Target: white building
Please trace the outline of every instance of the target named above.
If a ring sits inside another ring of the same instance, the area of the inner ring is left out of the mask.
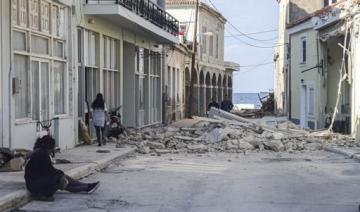
[[[164,64],[164,51],[163,44],[174,44],[178,42],[178,21],[164,11],[164,1],[151,2],[140,0],[137,5],[134,1],[63,0],[2,0],[0,4],[0,36],[1,40],[0,91],[1,95],[0,106],[0,146],[15,148],[32,148],[36,138],[44,132],[37,122],[57,118],[53,123],[52,130],[60,148],[71,148],[78,143],[78,121],[85,118],[85,114],[97,93],[103,93],[109,109],[122,106],[123,121],[126,126],[139,127],[162,122],[162,91],[161,80]]]
[[[206,115],[207,107],[213,97],[220,103],[226,95],[231,99],[232,97],[232,72],[238,70],[238,65],[229,62],[227,63],[224,62],[224,29],[226,20],[220,13],[204,3],[200,3],[199,8],[199,13],[197,25],[198,31],[196,39],[198,43],[197,47],[196,64],[196,70],[191,71],[191,60],[186,60],[183,67],[179,69],[183,74],[181,79],[184,80],[185,88],[183,100],[185,103],[185,116],[194,115]],[[183,35],[180,37],[183,43],[192,49],[192,42],[194,38],[196,1],[192,0],[166,0],[166,10],[180,21],[180,31]],[[169,70],[173,69],[178,70],[170,64],[168,66]],[[192,81],[195,84],[191,85]]]

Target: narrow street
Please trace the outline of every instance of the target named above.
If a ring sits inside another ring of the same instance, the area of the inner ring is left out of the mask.
[[[360,168],[359,163],[335,154],[319,151],[314,152],[294,154],[262,152],[249,155],[237,154],[210,153],[206,154],[173,154],[158,156],[140,155],[116,162],[105,170],[89,177],[85,181],[101,180],[101,186],[98,191],[91,195],[83,194],[73,194],[58,192],[55,196],[56,201],[51,203],[37,202],[32,202],[17,211],[92,211],[181,212],[187,211],[206,212],[250,212],[282,212],[299,211],[318,212],[322,211],[331,212],[350,212],[357,211],[357,205],[360,201]]]

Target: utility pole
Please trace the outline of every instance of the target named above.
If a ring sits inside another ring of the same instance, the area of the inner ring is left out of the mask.
[[[195,83],[194,80],[193,73],[196,73],[195,65],[197,49],[197,38],[198,24],[199,6],[199,0],[196,0],[195,17],[194,28],[193,45],[191,69],[190,78],[191,78],[190,89],[190,94],[188,98],[189,106],[189,116],[191,116],[187,118],[191,118],[194,112],[193,109],[193,95],[194,97],[193,88]]]

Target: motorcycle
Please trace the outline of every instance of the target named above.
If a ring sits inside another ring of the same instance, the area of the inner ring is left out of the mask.
[[[113,137],[117,139],[119,139],[119,135],[123,133],[124,133],[124,128],[121,122],[121,114],[120,112],[121,106],[110,110],[109,113],[110,119],[107,125],[108,125],[108,134],[107,136],[108,138]]]

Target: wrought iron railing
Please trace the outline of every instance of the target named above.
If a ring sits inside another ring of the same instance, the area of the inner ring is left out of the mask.
[[[104,3],[105,4],[114,3],[122,6],[142,17],[150,22],[177,37],[179,30],[179,24],[178,20],[173,17],[162,8],[155,4],[150,0],[86,0],[86,3],[96,4],[96,3],[100,4]]]

